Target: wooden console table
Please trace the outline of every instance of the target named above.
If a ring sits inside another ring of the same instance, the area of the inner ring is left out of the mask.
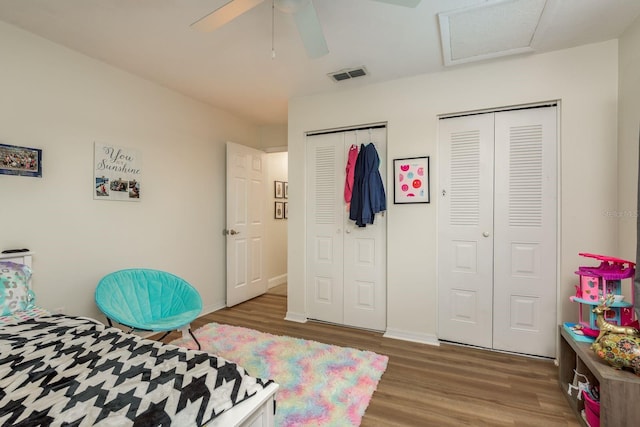
[[[591,384],[599,384],[600,398],[600,426],[608,427],[640,426],[640,377],[628,370],[616,370],[603,360],[599,359],[590,348],[591,344],[577,341],[560,324],[559,384],[582,425],[587,426],[580,414],[585,402],[567,394],[568,384],[573,382],[574,369],[587,376]]]

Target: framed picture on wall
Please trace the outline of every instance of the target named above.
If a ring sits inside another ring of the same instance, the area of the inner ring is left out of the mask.
[[[287,219],[288,217],[288,203],[286,202],[284,202],[284,219]]]
[[[280,181],[274,181],[274,197],[277,198],[284,198],[284,182]]]
[[[275,202],[274,211],[274,218],[277,219],[283,219],[284,217],[284,203],[282,202]]]
[[[284,198],[288,198],[288,182],[284,182],[283,185],[284,183]]]
[[[42,177],[42,149],[30,148],[10,145],[0,144],[0,174],[14,175],[34,177]]]
[[[136,149],[105,144],[94,142],[94,183],[95,187],[94,200],[139,202],[141,197],[142,165],[142,153]]]
[[[430,203],[429,156],[421,157],[394,159],[394,204]]]

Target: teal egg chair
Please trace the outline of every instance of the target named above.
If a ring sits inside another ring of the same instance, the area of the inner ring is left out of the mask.
[[[99,282],[95,291],[95,301],[101,312],[105,315],[110,326],[113,321],[135,330],[157,332],[166,332],[159,340],[163,339],[172,331],[187,328],[189,333],[201,350],[200,344],[192,332],[190,326],[191,322],[197,318],[202,310],[202,300],[197,290],[182,278],[167,272],[153,269],[133,268],[113,272],[103,277]]]

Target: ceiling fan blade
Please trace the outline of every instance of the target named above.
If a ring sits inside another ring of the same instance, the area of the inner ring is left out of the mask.
[[[311,0],[308,0],[294,12],[294,18],[303,43],[305,47],[307,54],[310,58],[317,58],[325,55],[329,53],[326,41],[314,6]]]
[[[420,0],[373,0],[376,1],[406,7],[415,8],[422,1]]]
[[[191,27],[199,31],[206,32],[211,32],[234,19],[244,13],[252,9],[264,1],[262,0],[232,0],[192,24]]]

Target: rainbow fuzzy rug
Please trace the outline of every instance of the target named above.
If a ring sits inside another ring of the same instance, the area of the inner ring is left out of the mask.
[[[387,367],[388,357],[371,352],[324,344],[318,342],[264,333],[255,330],[227,325],[212,323],[194,331],[204,350],[234,362],[246,369],[251,376],[274,380],[281,386],[276,397],[277,404],[276,425],[280,427],[305,426],[358,426],[381,377]],[[197,348],[193,340],[189,337],[173,341],[172,344],[193,349]]]

